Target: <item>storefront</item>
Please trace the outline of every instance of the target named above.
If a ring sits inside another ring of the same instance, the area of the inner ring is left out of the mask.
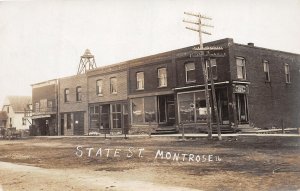
[[[131,111],[132,125],[148,125],[149,123],[163,126],[174,125],[175,123],[175,112],[174,95],[170,94],[172,95],[166,95],[152,96],[133,98],[130,101],[131,107]]]
[[[177,94],[178,119],[178,123],[181,124],[199,125],[204,124],[203,125],[207,124],[207,116],[208,112],[206,106],[205,90],[203,89],[184,91],[178,91]],[[216,90],[216,97],[218,112],[219,112],[220,122],[221,125],[230,125],[229,112],[229,107],[228,90],[227,86],[220,87],[216,87],[215,92]],[[212,123],[216,123],[215,115],[212,113]],[[213,104],[210,100],[210,112],[215,112],[212,109]],[[212,97],[210,89],[210,99]]]
[[[55,114],[46,114],[44,115],[33,115],[32,118],[33,123],[30,129],[30,134],[33,136],[50,136],[57,135],[57,119]]]
[[[124,133],[124,131],[128,129],[128,104],[125,102],[115,102],[113,103],[108,104],[100,103],[94,103],[89,105],[89,132],[94,131],[98,131],[104,129],[108,129],[113,130],[117,132]]]
[[[235,102],[236,122],[238,125],[241,124],[247,124],[249,123],[248,104],[248,100],[249,88],[248,84],[233,84],[233,93]]]

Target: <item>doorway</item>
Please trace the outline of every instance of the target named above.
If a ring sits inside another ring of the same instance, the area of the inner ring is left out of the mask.
[[[235,94],[236,102],[237,119],[239,123],[240,124],[244,124],[248,123],[248,103],[247,99],[246,94],[241,94],[237,93]]]
[[[158,114],[159,124],[172,125],[176,124],[175,123],[175,108],[174,99],[174,95],[160,95],[162,96],[158,96]]]
[[[61,135],[64,135],[64,114],[61,114],[61,119],[60,126],[61,128],[60,127],[61,133]]]

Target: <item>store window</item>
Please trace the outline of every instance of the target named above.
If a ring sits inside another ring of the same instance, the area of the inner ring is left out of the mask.
[[[156,122],[157,111],[156,110],[156,97],[152,97],[152,96],[150,97],[138,98],[132,99],[132,121],[134,124],[143,123]]]
[[[245,63],[245,59],[241,57],[237,57],[236,59],[237,71],[237,78],[240,79],[246,79],[246,72]]]
[[[112,128],[121,128],[121,124],[122,120],[121,115],[121,104],[111,104],[111,109],[112,113],[111,111],[112,119]]]
[[[136,99],[132,99],[132,122],[136,124],[139,123],[143,123],[144,121],[144,113],[143,113],[144,111],[143,98],[134,98]]]
[[[144,88],[144,72],[138,72],[137,71],[136,76],[137,90],[143,90]]]
[[[194,116],[194,93],[185,93],[181,94],[178,94],[179,108],[180,118],[180,122],[185,123],[190,123],[195,121]]]
[[[93,105],[89,107],[90,119],[90,128],[93,129],[98,129],[99,127],[99,106],[97,105]]]
[[[190,63],[186,63],[185,66],[186,82],[195,82],[196,78],[195,77],[195,64],[192,62],[188,62]]]
[[[206,103],[205,92],[203,91],[199,91],[201,92],[196,92],[195,95],[195,101],[196,117],[196,122],[202,123],[200,122],[206,122],[207,118],[207,112]]]
[[[178,94],[179,112],[180,118],[180,122],[183,123],[206,123],[207,117],[206,101],[205,96],[205,91],[197,91],[199,92],[194,92],[184,93]]]
[[[165,68],[159,68],[158,71],[158,87],[166,87],[167,85],[167,69]]]
[[[144,109],[145,119],[144,119],[146,123],[151,122],[156,122],[156,109],[155,104],[156,102],[155,97],[145,97],[144,100]]]

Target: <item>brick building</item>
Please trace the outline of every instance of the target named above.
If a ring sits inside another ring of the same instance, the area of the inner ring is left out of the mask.
[[[78,74],[80,75],[69,76],[71,77],[60,78],[58,81],[59,93],[58,102],[60,103],[58,109],[59,113],[58,126],[59,128],[58,135],[85,135],[88,131],[88,112],[87,114],[88,102],[87,78],[86,74]]]
[[[61,116],[56,121],[60,129],[57,133],[63,135],[86,134],[103,129],[109,129],[123,133],[129,127],[130,133],[145,132],[150,125],[158,131],[179,131],[179,124],[184,123],[188,132],[201,132],[206,131],[207,114],[201,58],[192,56],[195,52],[192,47],[184,48],[111,65],[89,70],[84,74],[63,78],[58,80],[41,83],[33,86],[33,102],[34,110],[37,103],[45,105],[48,100],[53,100],[50,106],[52,113],[45,113],[37,116],[37,110],[33,112],[41,125],[47,120],[55,121],[57,115]],[[216,90],[217,105],[222,130],[234,130],[255,127],[263,128],[282,127],[299,127],[299,116],[300,101],[296,98],[300,97],[300,55],[291,53],[257,47],[252,43],[245,45],[234,43],[233,39],[228,38],[207,43],[203,46],[217,46],[223,48],[224,57],[211,58],[213,77]],[[213,124],[216,125],[216,120],[213,116]],[[207,57],[204,61],[207,69]],[[59,95],[56,100],[57,91]],[[56,108],[56,101],[59,103]]]
[[[40,135],[44,136],[49,135],[58,135],[58,117],[57,119],[58,111],[58,84],[58,79],[50,80],[44,82],[38,83],[32,85],[32,103],[33,107],[32,116],[32,123],[33,125],[31,131],[31,135]]]
[[[255,47],[253,43],[246,45],[234,43],[232,39],[224,39],[207,43],[204,46],[216,46],[223,47],[222,53],[224,53],[226,57],[211,59],[213,75],[216,89],[217,106],[220,117],[221,127],[223,130],[238,129],[253,127],[265,128],[280,127],[283,125],[287,127],[294,127],[299,126],[299,102],[296,98],[300,96],[299,80],[300,57],[296,54],[262,48]],[[178,128],[179,123],[184,123],[189,132],[198,132],[206,130],[206,125],[207,113],[204,88],[204,81],[200,58],[195,58],[191,56],[193,54],[192,47],[189,47],[130,61],[129,74],[129,94],[131,109],[131,122],[132,128],[136,127],[140,128],[150,122],[160,128],[165,128],[169,130],[168,126],[173,125]],[[163,77],[166,82],[164,87],[160,87],[161,73],[160,68],[166,71]],[[175,124],[168,116],[174,116],[175,109]],[[173,110],[173,104],[176,106]],[[213,118],[213,122],[217,121]]]
[[[118,64],[109,66],[101,67],[97,69],[88,71],[87,74],[88,100],[89,108],[88,107],[89,115],[89,130],[90,132],[108,129],[121,133],[124,132],[124,129],[128,129],[128,105],[127,96],[128,80],[127,78],[128,66],[125,62],[121,64]]]

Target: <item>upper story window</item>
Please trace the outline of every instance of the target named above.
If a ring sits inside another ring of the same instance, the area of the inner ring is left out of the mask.
[[[82,99],[82,90],[81,86],[77,86],[79,87],[76,87],[76,101],[81,101]]]
[[[290,68],[288,64],[284,64],[285,71],[285,75],[286,83],[291,83],[290,72]]]
[[[191,62],[187,63],[186,62],[185,66],[186,82],[194,82],[196,80],[195,77],[195,63]]]
[[[246,79],[246,72],[245,59],[241,57],[237,57],[236,59],[237,71],[237,78],[240,79]]]
[[[70,101],[69,94],[69,89],[65,89],[64,92],[64,100],[65,102],[69,102]]]
[[[144,88],[144,72],[137,72],[136,75],[137,89],[138,90],[143,90]]]
[[[159,68],[158,71],[158,86],[161,87],[166,87],[167,85],[167,69],[165,68]]]
[[[96,83],[96,94],[99,96],[103,94],[103,80],[97,80]]]
[[[213,70],[211,70],[213,79],[217,79],[217,68],[216,59],[211,59],[210,61],[211,65],[211,69]],[[211,74],[210,72],[208,60],[205,61],[207,73],[208,75],[208,79],[210,79],[210,74]]]
[[[38,112],[40,111],[40,106],[39,102],[36,102],[35,105],[35,111]]]
[[[11,112],[10,111],[9,108],[10,106],[8,104],[7,109],[7,113]]]
[[[265,60],[263,62],[263,68],[265,76],[265,81],[270,82],[270,77],[269,66],[269,62]]]
[[[48,108],[52,108],[53,106],[53,102],[50,100],[47,101],[47,106]]]
[[[111,79],[110,77],[110,91],[112,94],[116,94],[117,92],[117,78],[116,77],[112,77]]]

